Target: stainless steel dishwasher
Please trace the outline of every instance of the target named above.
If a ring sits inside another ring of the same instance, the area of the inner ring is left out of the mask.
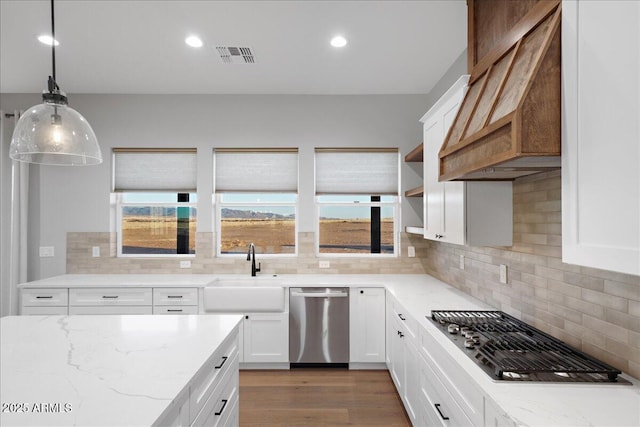
[[[336,288],[312,287],[310,288],[290,288],[290,322],[289,327],[290,333],[289,348],[291,366],[336,365],[347,366],[349,359],[349,289],[345,287]]]

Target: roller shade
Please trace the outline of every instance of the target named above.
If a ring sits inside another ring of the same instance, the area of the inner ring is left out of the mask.
[[[298,192],[298,149],[216,149],[215,154],[215,192]]]
[[[316,194],[334,194],[397,195],[399,191],[399,155],[397,149],[328,149],[318,148],[315,152],[315,176]]]
[[[196,149],[113,149],[113,191],[162,191],[185,192],[196,192],[197,183]]]

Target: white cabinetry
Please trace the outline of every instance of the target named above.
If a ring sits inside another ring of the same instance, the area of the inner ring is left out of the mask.
[[[21,305],[20,314],[25,315],[68,315],[68,289],[64,288],[52,288],[50,289],[25,289],[21,291]]]
[[[153,288],[153,314],[198,314],[198,288]]]
[[[350,341],[350,363],[385,363],[385,288],[371,288],[363,287],[361,288],[353,288],[350,293],[350,305],[349,309],[350,319],[349,331]]]
[[[418,356],[416,334],[417,322],[406,314],[400,304],[390,296],[387,300],[387,318],[388,364],[388,368],[411,422],[415,425],[420,418],[418,414],[420,407],[419,401],[418,362]]]
[[[289,362],[289,313],[250,313],[244,315],[243,328],[243,356],[242,361],[245,363],[258,363]]]
[[[636,275],[640,275],[640,41],[640,2],[599,0],[579,1],[562,1],[562,88],[563,92],[562,185],[562,216],[563,258],[564,262]]]
[[[152,314],[152,288],[71,288],[69,291],[69,315],[95,314]]]
[[[439,171],[440,163],[439,152],[464,97],[469,76],[462,76],[433,106],[420,120],[423,124],[424,152],[424,237],[427,239],[464,245],[483,246],[493,245],[508,246],[512,245],[512,184],[508,182],[439,182]]]

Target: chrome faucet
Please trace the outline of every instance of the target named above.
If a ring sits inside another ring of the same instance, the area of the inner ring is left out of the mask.
[[[258,267],[256,269],[255,254],[255,248],[254,243],[250,243],[249,246],[247,256],[247,261],[251,261],[252,262],[251,271],[251,277],[255,277],[257,272],[260,272],[261,268],[261,263],[258,263]]]

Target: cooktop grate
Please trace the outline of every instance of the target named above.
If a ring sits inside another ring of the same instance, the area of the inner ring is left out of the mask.
[[[452,324],[468,328],[479,337],[479,343],[472,351],[470,357],[491,370],[494,376],[499,379],[512,380],[599,382],[616,382],[621,371],[616,369],[509,315],[500,311],[432,311],[431,319],[444,328],[444,334],[448,326]]]

